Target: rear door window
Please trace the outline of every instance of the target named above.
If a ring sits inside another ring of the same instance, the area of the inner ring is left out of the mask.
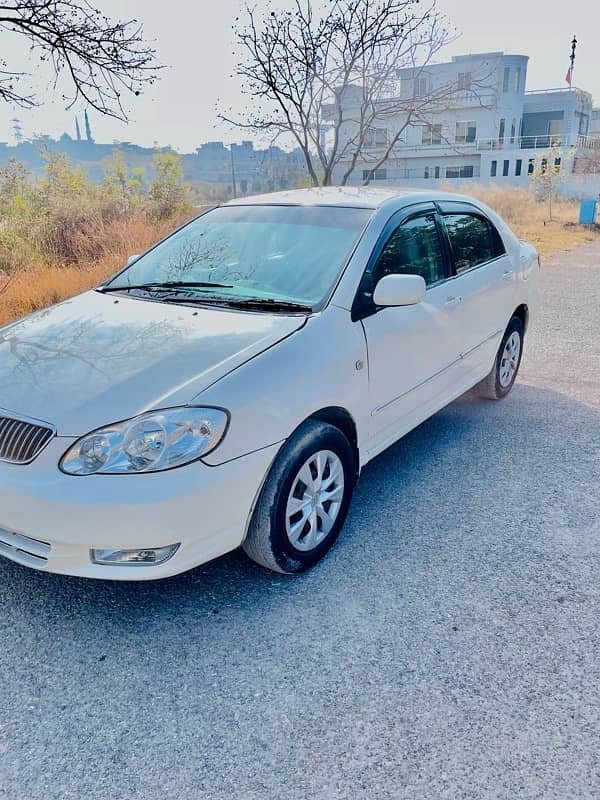
[[[497,230],[487,218],[476,214],[464,213],[444,214],[443,218],[448,233],[457,275],[492,260],[505,253],[505,249],[501,238]]]

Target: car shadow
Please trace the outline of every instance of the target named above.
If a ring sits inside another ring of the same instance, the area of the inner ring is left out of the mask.
[[[573,447],[580,449],[576,468],[583,471],[595,448],[589,448],[589,431],[599,429],[600,411],[553,391],[519,383],[509,398],[501,403],[477,400],[467,394],[415,429],[364,468],[342,536],[330,555],[310,573],[292,578],[263,570],[237,551],[179,576],[152,582],[98,581],[40,573],[0,559],[0,598],[5,612],[31,623],[47,622],[59,636],[75,622],[82,631],[90,624],[107,632],[119,629],[146,636],[166,623],[184,629],[240,618],[250,620],[302,602],[330,604],[343,595],[375,592],[379,578],[395,572],[410,580],[410,571],[424,568],[436,548],[455,547],[456,537],[476,530],[501,538],[504,524],[520,524],[535,532],[535,516],[547,514],[547,502],[573,471]],[[458,551],[466,559],[469,551]]]

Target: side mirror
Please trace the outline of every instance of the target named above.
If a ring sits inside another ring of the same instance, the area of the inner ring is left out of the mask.
[[[128,267],[132,264],[139,258],[141,254],[135,254],[130,256],[129,257],[126,264],[127,268]]]
[[[382,277],[378,282],[373,293],[373,303],[378,306],[405,306],[419,304],[426,298],[426,284],[424,278],[418,275],[403,275],[389,274]]]

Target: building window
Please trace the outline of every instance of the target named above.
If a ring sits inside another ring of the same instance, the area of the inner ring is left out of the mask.
[[[535,159],[531,158],[528,161],[528,168],[527,175],[532,176],[534,172],[534,160]]]
[[[540,170],[543,175],[547,172],[548,162],[546,157],[542,157],[540,163]]]
[[[520,91],[521,75],[521,67],[517,67],[515,71],[514,84],[514,92],[517,93]]]
[[[471,87],[471,75],[470,71],[465,73],[458,73],[458,90],[469,90]]]
[[[506,93],[509,91],[510,73],[510,67],[506,67],[504,68],[503,79],[503,92]]]
[[[458,166],[446,168],[445,177],[448,178],[472,178],[474,175],[474,168],[472,164],[467,166],[459,167]]]
[[[587,135],[589,128],[589,117],[587,114],[579,112],[575,112],[579,118],[578,129],[578,133],[581,135]]]
[[[388,142],[388,132],[387,128],[370,128],[365,131],[364,138],[364,146],[369,147],[386,145]]]
[[[504,160],[503,163],[503,176],[505,177],[509,175],[509,160]]]
[[[401,77],[401,93],[402,97],[411,97],[414,89],[414,82],[412,78],[406,77]]]
[[[501,145],[504,143],[505,133],[505,128],[506,122],[504,118],[502,118],[501,120],[500,118],[499,129],[499,136],[498,138]]]
[[[434,169],[434,178],[439,179],[440,177],[440,168],[441,167],[437,166]]]
[[[553,173],[558,174],[560,171],[561,165],[561,161],[562,161],[561,157],[558,157],[554,159]]]
[[[561,129],[562,131],[562,123],[561,119],[553,119],[548,122],[548,140],[540,136],[541,142],[540,146],[550,146],[562,144]]]
[[[490,176],[492,177],[496,177],[497,173],[497,160],[492,160],[491,163]]]
[[[414,79],[414,96],[417,97],[427,95],[428,91],[428,82],[426,77],[420,77]]]
[[[387,170],[379,168],[380,169],[372,170],[364,169],[362,173],[363,177],[363,181],[380,180],[387,180]]]
[[[433,125],[426,125],[422,126],[422,145],[440,145],[442,140],[442,124],[435,124]]]
[[[425,167],[424,170],[424,177],[425,179],[429,179],[430,175],[429,167]]]
[[[455,143],[470,143],[475,141],[476,137],[476,121],[470,121],[468,122],[457,122],[455,132]]]
[[[516,132],[516,118],[512,119],[511,129],[510,144],[514,144]]]
[[[515,176],[520,176],[522,171],[522,159],[517,159],[515,163]]]

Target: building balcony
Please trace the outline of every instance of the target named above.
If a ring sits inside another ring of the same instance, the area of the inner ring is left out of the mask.
[[[547,134],[516,137],[505,136],[503,140],[497,138],[488,138],[476,139],[470,142],[459,142],[447,140],[436,141],[428,144],[399,142],[391,149],[390,157],[395,158],[426,155],[431,157],[435,156],[466,155],[492,151],[546,149],[554,146],[563,147],[574,147],[586,149],[600,149],[600,136],[565,136]],[[386,150],[389,144],[379,143],[363,147],[363,155],[371,156],[374,160]]]

